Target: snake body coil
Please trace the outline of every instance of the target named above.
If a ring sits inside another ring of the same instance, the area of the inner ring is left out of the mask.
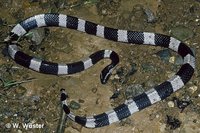
[[[111,110],[101,114],[93,116],[87,117],[83,117],[74,115],[70,110],[67,104],[67,98],[66,94],[63,89],[61,95],[62,106],[64,110],[67,114],[69,118],[78,123],[86,127],[93,128],[105,126],[123,119],[138,111],[139,111],[159,101],[164,99],[169,96],[174,92],[178,90],[186,84],[191,78],[194,72],[195,66],[195,58],[193,53],[187,45],[180,41],[172,37],[165,35],[155,33],[124,30],[116,29],[100,25],[74,17],[61,14],[39,14],[31,17],[21,22],[15,26],[12,30],[10,34],[10,39],[15,40],[24,35],[30,30],[39,27],[48,27],[52,26],[61,27],[65,27],[101,37],[106,39],[129,44],[133,43],[136,44],[140,44],[158,46],[168,48],[178,53],[183,58],[184,62],[178,72],[172,77],[166,81],[135,97],[126,101],[126,102]],[[90,67],[96,63],[100,60],[104,58],[109,58],[112,60],[111,64],[104,69],[101,74],[101,82],[106,83],[113,69],[119,61],[118,55],[113,51],[109,50],[105,50],[99,51],[91,55],[88,59],[81,61],[69,64],[60,64],[44,61],[28,55],[18,50],[17,44],[11,43],[8,46],[8,50],[10,55],[17,63],[26,67],[42,73],[59,75],[60,74],[71,74],[82,71]]]

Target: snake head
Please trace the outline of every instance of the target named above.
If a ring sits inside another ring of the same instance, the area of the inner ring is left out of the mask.
[[[108,80],[112,73],[114,67],[111,63],[110,65],[106,66],[102,71],[100,75],[100,79],[102,84],[106,84]]]

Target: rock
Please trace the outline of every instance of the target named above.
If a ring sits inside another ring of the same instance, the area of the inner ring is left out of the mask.
[[[118,77],[122,78],[120,77],[125,76],[125,73],[123,68],[121,66],[120,68],[116,70],[116,75],[117,73]]]
[[[92,87],[92,92],[95,93],[97,92],[97,88],[95,86],[93,89]]]
[[[80,104],[73,100],[72,100],[69,105],[70,108],[74,110],[78,110],[81,106]]]
[[[176,73],[175,72],[167,71],[166,74],[168,78],[169,78],[173,77]]]
[[[112,80],[116,79],[119,80],[120,78],[116,73],[113,78],[112,79]]]
[[[173,64],[175,63],[175,56],[173,56],[169,58],[169,62]]]
[[[156,22],[156,18],[154,13],[148,8],[147,8],[145,9],[144,10],[144,11],[147,17],[147,21],[148,23],[152,23]]]
[[[138,66],[134,63],[132,63],[131,66],[131,71],[130,69],[127,75],[127,76],[131,76],[137,71],[136,66]]]
[[[31,102],[38,103],[40,100],[40,96],[36,95],[31,97]]]
[[[146,72],[156,71],[156,69],[152,64],[148,63],[144,63],[143,65],[142,63],[142,69],[145,73]]]
[[[146,89],[147,88],[152,88],[156,85],[154,81],[153,80],[149,80],[144,83]]]
[[[72,133],[74,133],[75,132],[76,133],[77,130],[77,133],[80,133],[83,127],[83,126],[81,126],[80,124],[77,124],[77,123],[72,123],[71,127],[75,130],[76,130],[76,131],[74,131]],[[71,132],[70,133],[71,133]]]
[[[110,99],[114,99],[118,98],[119,94],[120,96],[120,91],[118,90],[116,90],[112,96],[111,95]]]
[[[178,26],[173,28],[172,28],[171,32],[172,36],[174,36],[178,39],[182,41],[186,41],[188,39],[193,37],[194,36],[194,32],[190,29],[188,27],[182,26]]]
[[[27,38],[31,40],[31,42],[35,45],[40,45],[43,40],[44,39],[46,35],[46,31],[45,28],[40,28],[38,29],[34,29],[29,32],[26,36]]]
[[[166,62],[168,62],[171,56],[171,54],[169,50],[170,49],[165,49],[163,50],[162,50],[156,53],[156,55],[160,57],[161,59],[162,60]]]
[[[129,86],[125,89],[125,94],[127,99],[130,98],[135,97],[135,96],[140,94],[144,92],[144,89],[142,85],[138,84],[134,84]]]
[[[198,87],[195,85],[190,87],[189,86],[189,90],[190,90],[192,94],[197,91]]]
[[[99,104],[100,100],[101,99],[97,98],[95,103],[98,104]]]
[[[183,58],[179,55],[180,56],[177,56],[176,55],[174,64],[177,65],[182,65],[184,62]]]
[[[162,124],[160,127],[160,131],[161,133],[165,133],[166,124]]]
[[[128,79],[127,76],[129,76],[125,71],[125,69],[121,67],[120,68],[116,70],[116,74],[115,79],[116,79],[122,84],[126,83]],[[133,72],[133,71],[132,70],[132,72]]]
[[[82,99],[79,99],[78,101],[79,103],[83,103],[86,102]]]
[[[171,116],[168,116],[167,114],[167,125],[170,129],[171,130],[175,130],[175,129],[180,127],[181,123],[182,122],[177,119]]]
[[[174,108],[174,104],[175,105],[173,101],[169,101],[168,104],[168,106],[172,108],[173,106]]]
[[[159,118],[159,114],[155,113],[151,113],[149,116],[149,120],[151,121],[155,119],[155,118]]]
[[[126,118],[126,119],[121,120],[119,124],[121,125],[119,126],[127,126],[125,125],[133,126],[134,124],[134,123],[130,118]]]

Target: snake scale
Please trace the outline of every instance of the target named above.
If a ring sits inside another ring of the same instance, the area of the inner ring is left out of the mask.
[[[129,44],[138,44],[158,46],[171,49],[179,54],[183,58],[184,62],[176,74],[169,79],[160,84],[137,96],[127,100],[122,104],[115,108],[111,110],[97,115],[84,117],[75,115],[71,112],[69,107],[67,103],[67,95],[65,91],[61,89],[61,95],[62,107],[65,112],[70,119],[86,127],[91,128],[95,128],[110,125],[111,123],[119,121],[129,116],[134,113],[143,109],[155,103],[164,99],[185,85],[191,78],[194,72],[195,66],[195,57],[191,49],[184,43],[173,37],[161,34],[147,32],[124,30],[107,27],[100,25],[75,17],[62,14],[46,13],[48,14],[41,14],[33,16],[22,21],[15,26],[10,33],[9,38],[10,42],[8,46],[8,52],[12,59],[17,63],[27,68],[32,69],[39,72],[47,74],[59,75],[64,74],[71,74],[79,72],[84,70],[92,66],[96,63],[102,59],[109,58],[113,61],[108,66],[104,68],[100,75],[101,82],[104,84],[106,83],[113,70],[119,61],[119,57],[114,51],[110,50],[101,50],[96,52],[91,55],[86,59],[73,63],[65,64],[61,64],[50,62],[33,57],[28,55],[24,53],[19,50],[16,42],[19,38],[25,35],[29,30],[40,27],[64,27],[77,30],[83,32],[117,42],[121,42]]]

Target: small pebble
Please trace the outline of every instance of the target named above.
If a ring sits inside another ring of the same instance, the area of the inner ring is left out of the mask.
[[[162,124],[160,127],[160,132],[162,133],[166,132],[165,128],[166,130],[166,124]]]
[[[153,113],[149,115],[149,120],[151,121],[155,119],[156,118],[160,117],[159,116],[158,114],[154,113]],[[156,116],[158,115],[158,117]]]
[[[102,15],[106,15],[107,14],[107,10],[103,9],[105,10],[102,10],[101,14],[102,12]]]
[[[120,124],[120,126],[130,125],[131,127],[133,125],[133,121],[129,118],[128,118],[121,120],[119,124]]]
[[[175,105],[173,101],[169,101],[168,104],[168,106],[172,108],[172,107],[176,106]]]
[[[95,86],[93,89],[92,87],[92,92],[95,93],[97,92],[97,88]]]
[[[176,74],[173,72],[167,71],[166,74],[167,72],[167,77],[170,78]]]
[[[145,72],[152,72],[156,71],[156,67],[155,67],[151,64],[147,63],[143,63],[145,64],[142,64],[142,70]]]
[[[78,103],[84,103],[85,101],[81,99],[77,100],[80,102]]]
[[[198,87],[194,85],[194,86],[189,87],[189,91],[190,89],[192,94],[197,91]]]
[[[170,49],[166,49],[159,51],[155,54],[161,58],[161,60],[162,60],[166,62],[168,62],[171,56],[171,54],[169,50]]]
[[[175,56],[173,56],[169,58],[169,62],[173,64],[175,63]]]
[[[119,94],[120,96],[120,91],[118,90],[116,90],[112,96],[111,95],[110,99],[114,99],[118,98]]]
[[[37,102],[41,101],[40,100],[40,96],[36,95],[35,95],[31,97],[31,101],[36,103]]]
[[[69,105],[70,108],[74,110],[77,110],[81,107],[80,104],[73,100],[72,100]]]
[[[99,104],[100,100],[101,99],[97,98],[96,103],[97,104]]]
[[[149,88],[153,88],[156,84],[155,85],[155,81],[151,80],[149,80],[144,83],[145,87]]]
[[[152,23],[156,22],[156,18],[154,13],[152,12],[154,11],[152,11],[148,8],[147,7],[144,11],[147,17],[147,21],[148,23]]]
[[[114,79],[120,79],[120,77],[116,74],[114,77]]]

